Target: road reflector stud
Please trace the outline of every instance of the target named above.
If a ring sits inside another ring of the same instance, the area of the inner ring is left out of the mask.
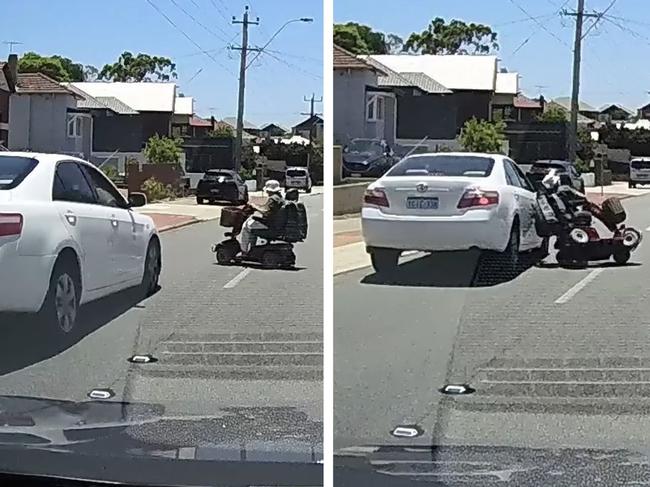
[[[442,394],[450,395],[464,395],[472,393],[476,391],[467,384],[448,384],[444,386],[439,390]]]
[[[114,396],[115,394],[113,390],[111,389],[93,389],[88,393],[88,397],[92,399],[101,399],[103,400],[108,399]]]
[[[157,362],[156,358],[149,354],[141,355],[136,354],[129,358],[128,361],[132,363],[141,364],[145,364],[150,363]]]
[[[422,435],[424,431],[420,427],[416,425],[402,425],[398,426],[391,431],[391,435],[395,437],[404,438],[414,438]]]

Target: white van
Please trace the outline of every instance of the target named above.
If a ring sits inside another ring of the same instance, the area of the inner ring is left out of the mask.
[[[312,181],[308,169],[305,167],[287,167],[285,174],[285,186],[288,190],[289,188],[304,189],[308,193],[310,193],[312,189]]]
[[[650,158],[646,157],[641,158],[633,158],[630,163],[629,186],[630,188],[634,188],[638,185],[650,184]]]

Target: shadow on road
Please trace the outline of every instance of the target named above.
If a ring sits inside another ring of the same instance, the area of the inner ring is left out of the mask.
[[[295,272],[302,271],[308,269],[305,267],[300,267],[296,266],[289,268],[269,268],[264,266],[260,264],[251,263],[235,264],[220,264],[214,261],[213,265],[223,267],[239,267],[243,269],[248,268],[259,270],[268,271],[278,271]]]
[[[581,266],[560,266],[560,264],[556,262],[542,262],[537,265],[540,269],[557,269],[559,268],[571,270],[598,269],[596,268],[616,268],[637,267],[642,266],[642,263],[636,262],[629,262],[625,264],[618,264],[609,260],[604,262],[600,262],[590,263],[587,267]]]
[[[118,293],[88,304],[81,308],[77,326],[69,335],[64,336],[57,331],[44,329],[34,316],[14,314],[0,313],[3,337],[0,347],[0,376],[37,363],[55,356],[73,346],[84,338],[134,307],[141,307],[142,294],[138,287]]]
[[[400,265],[396,272],[388,276],[372,274],[365,277],[360,281],[365,284],[405,286],[418,287],[449,287],[453,288],[488,287],[512,281],[537,263],[538,259],[533,255],[522,255],[522,261],[520,267],[514,272],[504,269],[504,265],[497,256],[470,251],[430,255],[413,259]]]

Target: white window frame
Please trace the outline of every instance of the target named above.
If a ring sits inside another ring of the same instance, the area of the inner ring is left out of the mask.
[[[385,101],[383,95],[375,94],[368,94],[366,101],[366,120],[372,122],[383,121],[385,116]]]
[[[74,113],[73,115],[69,116],[66,129],[68,138],[73,138],[75,139],[82,138],[83,132],[83,117]]]

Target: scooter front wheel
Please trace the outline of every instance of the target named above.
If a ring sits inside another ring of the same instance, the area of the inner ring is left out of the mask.
[[[240,250],[239,244],[236,242],[223,242],[223,243],[216,245],[214,250],[216,258],[217,263],[221,265],[227,265],[232,263]]]
[[[614,261],[619,265],[623,265],[627,263],[630,259],[631,257],[631,253],[629,250],[625,249],[621,249],[614,251],[613,256]]]

